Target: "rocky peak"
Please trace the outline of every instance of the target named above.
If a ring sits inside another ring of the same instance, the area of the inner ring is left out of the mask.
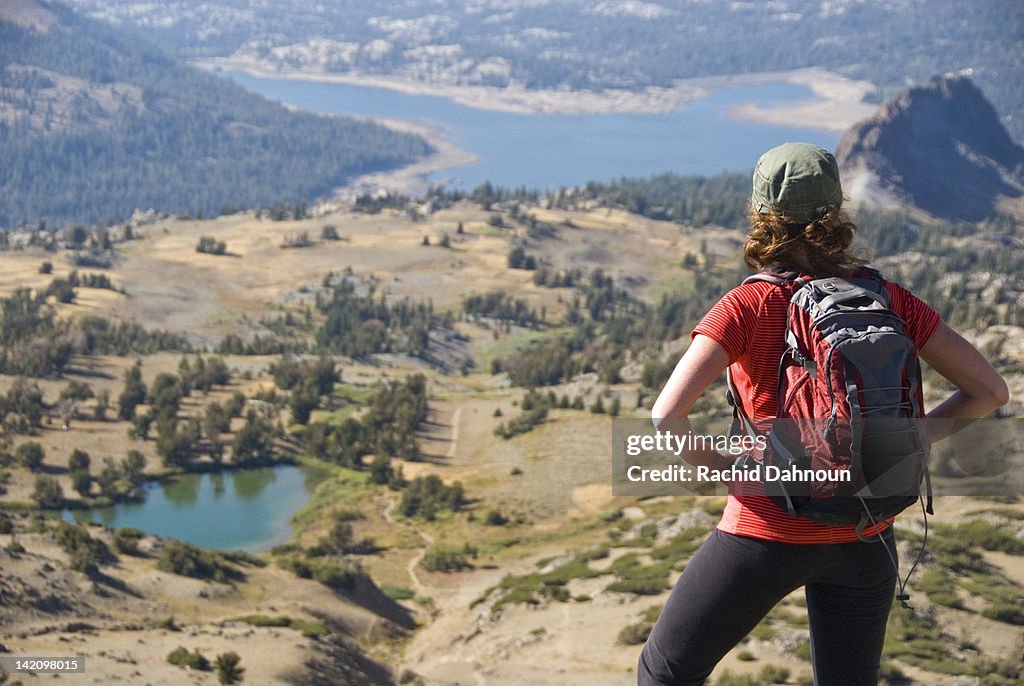
[[[881,106],[874,115],[857,123],[843,135],[836,150],[849,193],[859,203],[888,205],[911,204],[939,218],[960,221],[978,221],[993,214],[1000,197],[1019,198],[1024,194],[1024,149],[1015,143],[1003,126],[995,110],[975,84],[965,75],[933,77],[922,85],[909,88]]]

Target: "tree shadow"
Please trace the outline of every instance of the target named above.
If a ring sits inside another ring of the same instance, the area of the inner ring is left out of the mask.
[[[350,588],[335,591],[347,600],[379,616],[392,622],[403,629],[411,630],[417,625],[410,611],[385,594],[370,579],[359,576]]]

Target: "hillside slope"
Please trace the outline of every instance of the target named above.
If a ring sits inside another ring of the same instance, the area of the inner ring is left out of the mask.
[[[302,203],[321,195],[356,175],[401,166],[431,151],[424,139],[367,122],[295,112],[217,77],[177,64],[130,29],[118,29],[78,16],[64,6],[26,0],[6,0],[0,4],[0,138],[0,228],[23,223],[91,223],[126,217],[136,208],[209,215],[228,207],[267,206],[282,202]]]

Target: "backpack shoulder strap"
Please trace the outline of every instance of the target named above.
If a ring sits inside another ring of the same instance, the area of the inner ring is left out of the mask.
[[[771,270],[766,270],[750,275],[743,280],[742,284],[746,284],[761,281],[767,282],[777,286],[782,286],[788,283],[796,283],[800,286],[804,285],[811,280],[807,277],[801,277],[799,273],[795,271]]]

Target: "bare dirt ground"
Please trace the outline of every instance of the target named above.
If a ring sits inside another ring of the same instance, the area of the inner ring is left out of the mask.
[[[57,565],[67,557],[44,536],[23,534],[18,539],[29,551],[16,556],[0,551],[3,562],[0,582],[6,591],[33,600],[19,616],[3,612],[0,628],[3,643],[13,655],[85,657],[86,673],[60,675],[61,683],[217,684],[214,672],[187,671],[167,663],[166,656],[178,646],[199,650],[212,661],[220,653],[233,651],[241,655],[247,684],[303,683],[304,663],[323,649],[290,628],[258,627],[231,619],[244,615],[261,614],[324,622],[357,640],[367,638],[382,621],[377,615],[344,599],[315,581],[298,579],[290,572],[271,566],[260,568],[245,566],[245,583],[219,584],[157,571],[149,559],[121,555],[118,564],[104,568],[104,579],[97,583]],[[17,675],[28,683],[55,678],[45,675]],[[156,622],[173,617],[177,630],[156,627]],[[155,541],[143,540],[144,552]],[[32,602],[51,611],[33,610]]]

